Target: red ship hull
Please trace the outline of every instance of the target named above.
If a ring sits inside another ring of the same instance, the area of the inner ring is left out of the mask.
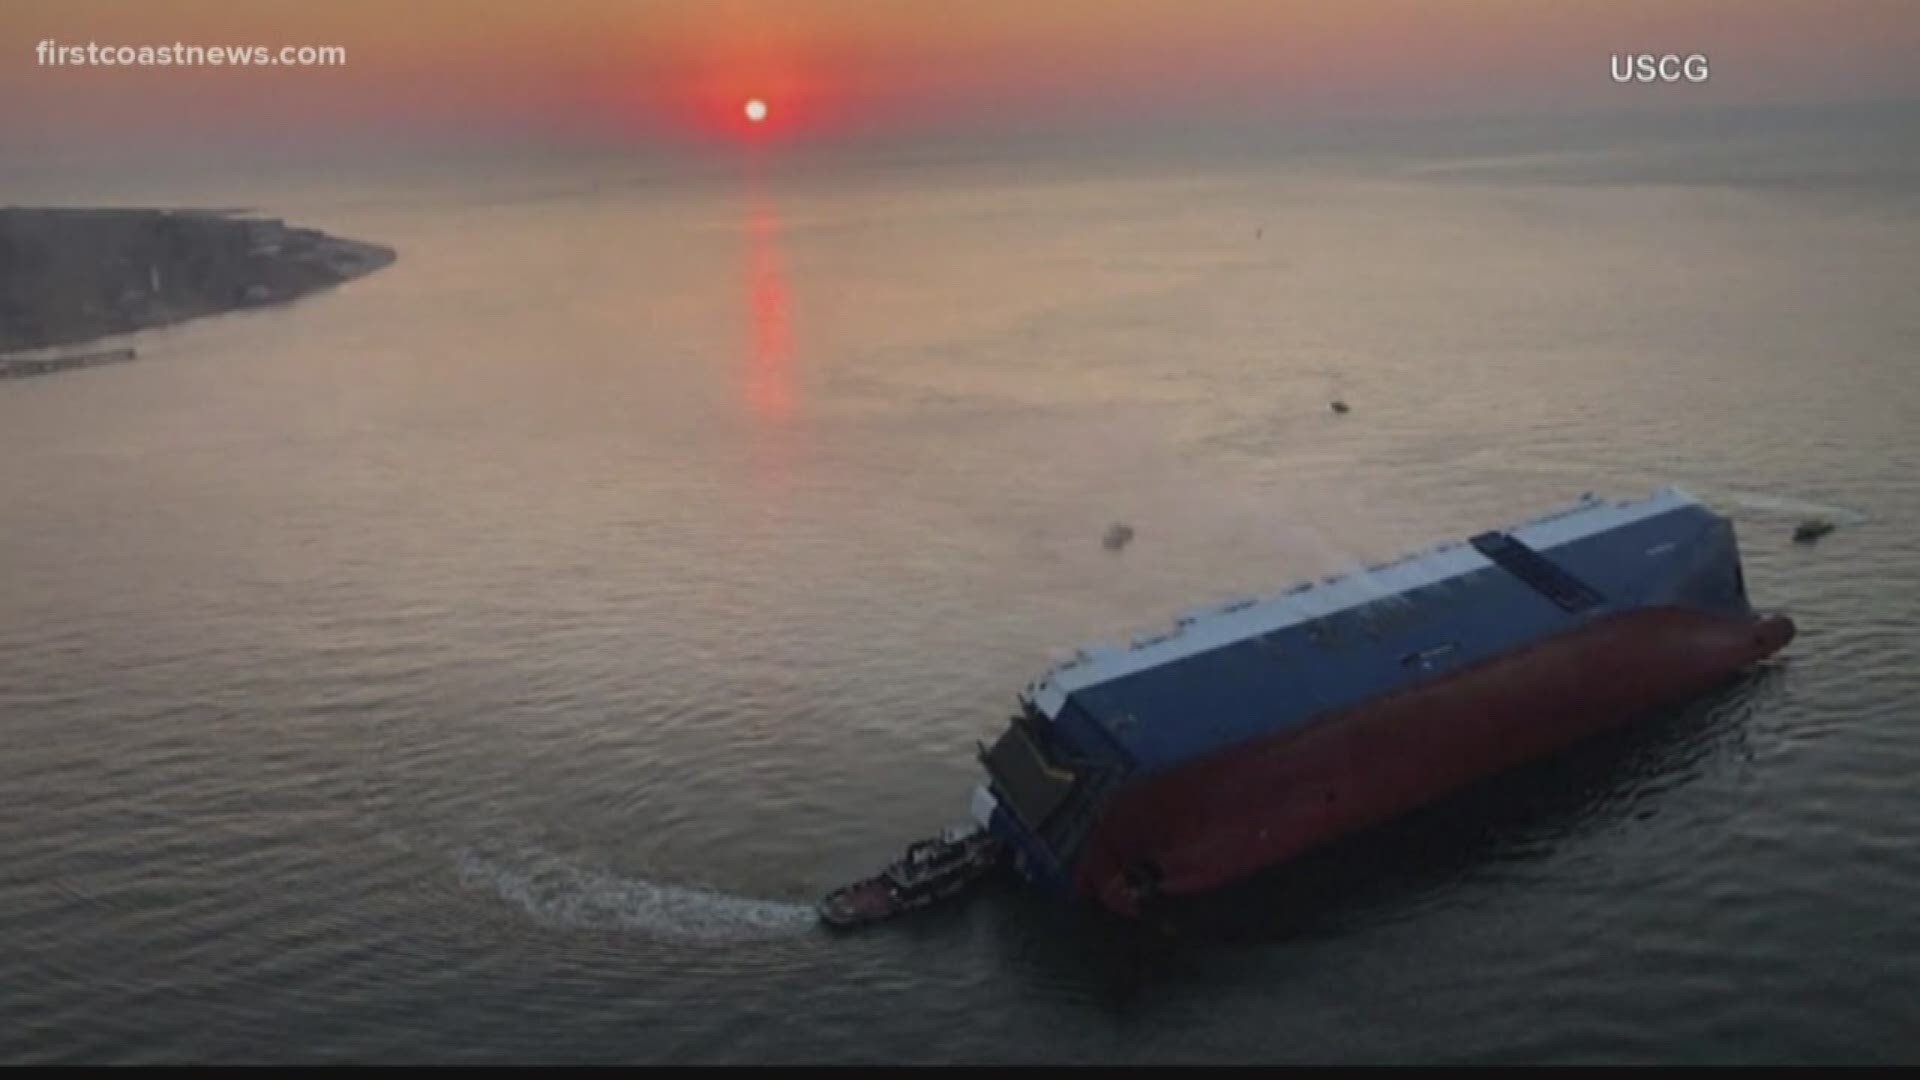
[[[1793,623],[1782,617],[1735,617],[1675,608],[1651,608],[1613,616],[1450,676],[1327,716],[1304,728],[1226,752],[1137,783],[1115,797],[1074,872],[1077,890],[1122,913],[1133,914],[1147,894],[1174,896],[1208,891],[1337,838],[1385,821],[1485,778],[1711,689],[1784,647],[1795,634]]]

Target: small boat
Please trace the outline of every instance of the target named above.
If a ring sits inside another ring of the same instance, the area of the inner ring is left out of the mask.
[[[1803,521],[1796,529],[1793,535],[1794,541],[1800,543],[1809,543],[1819,539],[1835,529],[1835,525],[1830,521],[1820,518],[1814,518]]]
[[[1331,402],[1331,409],[1335,414],[1344,415],[1350,411],[1348,404],[1342,400],[1335,400]]]
[[[817,907],[824,922],[836,927],[849,927],[883,920],[925,907],[955,895],[999,865],[1000,842],[978,825],[949,828],[938,837],[920,840],[908,846],[903,855],[874,876],[846,885],[828,894]]]

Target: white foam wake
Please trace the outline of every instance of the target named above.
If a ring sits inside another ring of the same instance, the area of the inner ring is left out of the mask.
[[[815,911],[801,904],[734,896],[698,888],[664,885],[577,866],[541,852],[504,861],[467,850],[455,857],[462,884],[489,892],[518,907],[543,925],[572,928],[633,930],[663,940],[714,942],[758,940],[801,934],[816,924]]]
[[[1857,510],[1802,499],[1736,491],[1725,492],[1725,498],[1745,509],[1767,512],[1824,516],[1845,524],[1859,524],[1867,520],[1867,515]]]

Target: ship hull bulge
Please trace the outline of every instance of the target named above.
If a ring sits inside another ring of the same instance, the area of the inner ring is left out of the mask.
[[[1198,893],[1221,886],[1353,832],[1378,824],[1491,776],[1714,688],[1787,645],[1795,630],[1785,617],[1708,612],[1666,605],[1613,614],[1466,669],[1318,718],[1309,724],[1138,780],[1115,793],[1072,870],[1073,890],[1119,912],[1133,914],[1147,897]]]

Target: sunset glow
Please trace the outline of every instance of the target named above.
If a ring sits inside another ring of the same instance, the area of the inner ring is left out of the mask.
[[[641,143],[659,134],[799,143],[860,133],[942,134],[1025,127],[1156,123],[1183,130],[1197,121],[1275,124],[1487,111],[1588,112],[1795,102],[1909,99],[1920,92],[1920,19],[1911,0],[1642,0],[1542,5],[1524,0],[1371,0],[1348,6],[1309,0],[1107,0],[981,0],[928,19],[920,7],[855,0],[657,0],[559,0],[535,7],[487,6],[483,16],[459,0],[414,0],[400,17],[377,0],[339,0],[329,5],[239,4],[200,0],[7,0],[8,25],[22,30],[0,54],[0,126],[16,155],[23,132],[90,147],[111,133],[274,131],[303,139],[316,132],[386,129],[464,137],[572,131]],[[104,46],[238,46],[342,49],[339,65],[46,65],[44,55],[96,42]],[[1711,80],[1625,89],[1608,76],[1611,52],[1710,53]]]

